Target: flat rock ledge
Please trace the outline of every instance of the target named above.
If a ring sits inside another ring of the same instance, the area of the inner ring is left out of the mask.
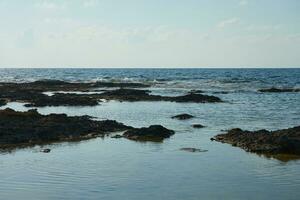
[[[254,152],[260,154],[267,154],[274,155],[279,154],[296,155],[300,155],[300,126],[297,127],[286,129],[274,131],[261,130],[255,131],[245,131],[237,128],[230,130],[225,134],[220,134],[211,139],[219,142],[231,144],[238,147],[250,152]]]
[[[175,132],[160,125],[152,125],[148,127],[130,129],[123,134],[123,138],[124,137],[131,140],[140,141],[147,141],[160,142],[164,140],[166,138],[168,138],[174,134],[175,134]]]
[[[4,110],[0,110],[0,149],[12,148],[28,146],[32,146],[38,144],[42,144],[63,141],[76,141],[93,138],[99,136],[103,136],[109,133],[119,131],[124,131],[132,128],[116,121],[111,120],[97,121],[93,120],[88,116],[77,116],[71,117],[64,114],[56,114],[42,115],[33,109],[26,112],[18,112],[8,108]]]

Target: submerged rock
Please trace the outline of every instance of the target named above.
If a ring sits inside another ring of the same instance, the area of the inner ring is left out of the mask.
[[[24,146],[62,141],[70,141],[87,139],[99,136],[103,136],[109,132],[124,131],[133,128],[112,120],[97,121],[91,120],[91,118],[87,116],[77,116],[71,117],[64,114],[56,114],[42,115],[37,112],[37,110],[30,110],[26,112],[18,112],[8,108],[4,110],[0,110],[0,149],[14,147]]]
[[[192,153],[197,152],[206,152],[209,150],[205,150],[194,148],[182,148],[180,149],[181,151],[194,152]]]
[[[292,88],[279,88],[271,87],[273,88],[261,89],[257,90],[260,92],[269,93],[275,93],[290,92],[300,92],[300,88],[296,89]]]
[[[180,115],[173,116],[172,119],[185,120],[190,119],[195,117],[189,114],[178,114]]]
[[[163,141],[163,139],[168,138],[174,134],[175,132],[160,125],[152,125],[148,127],[130,129],[123,134],[123,138],[124,137],[128,139],[140,141],[155,141],[160,142],[158,141]]]
[[[200,124],[193,124],[192,127],[195,128],[203,128],[206,127]]]
[[[274,131],[261,130],[257,131],[245,131],[237,128],[230,130],[225,134],[220,134],[214,137],[215,140],[220,142],[232,144],[234,146],[240,147],[247,151],[265,154],[291,154],[300,155],[300,126],[297,127]]]

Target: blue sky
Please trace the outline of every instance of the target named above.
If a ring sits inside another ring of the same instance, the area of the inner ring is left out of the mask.
[[[168,0],[0,0],[0,67],[300,67],[300,0],[186,0],[182,1]]]

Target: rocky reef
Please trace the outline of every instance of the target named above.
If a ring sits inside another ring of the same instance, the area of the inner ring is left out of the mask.
[[[109,100],[130,101],[161,101],[182,102],[203,103],[210,103],[223,102],[220,98],[213,96],[199,94],[191,93],[181,96],[174,96],[174,97],[155,95],[150,94],[150,90],[146,90],[128,89],[122,88],[115,90],[107,91],[99,95],[101,98]]]
[[[56,114],[42,115],[37,112],[37,110],[30,110],[26,112],[18,112],[8,108],[4,110],[0,110],[0,147],[1,149],[14,147],[27,146],[38,144],[48,143],[62,141],[70,141],[87,139],[99,136],[103,136],[111,132],[124,131],[132,128],[116,121],[111,120],[97,121],[93,120],[88,116],[77,116],[71,117],[64,114]]]
[[[223,102],[218,97],[206,95],[191,93],[181,96],[172,97],[156,95],[152,95],[149,90],[135,89],[133,88],[144,88],[150,86],[140,83],[124,83],[106,82],[84,83],[72,83],[56,80],[44,80],[28,83],[0,83],[0,105],[8,101],[19,101],[26,102],[28,107],[58,106],[95,106],[103,99],[109,100],[128,101],[162,101],[183,102],[208,103]],[[93,94],[85,93],[90,92],[104,87],[107,88],[118,88],[113,90],[103,90],[99,93]],[[58,93],[62,91],[67,92],[82,92],[81,94],[65,93]],[[54,92],[54,95],[49,96],[44,93],[49,91]]]
[[[224,143],[228,143],[238,147],[242,148],[247,151],[262,154],[283,154],[300,155],[300,126],[297,127],[286,129],[274,131],[263,130],[253,131],[247,131],[239,129],[238,128],[230,130],[225,134],[220,134],[211,139]]]

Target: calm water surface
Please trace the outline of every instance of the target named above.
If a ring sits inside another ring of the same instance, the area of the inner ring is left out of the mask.
[[[107,102],[95,107],[47,107],[37,109],[41,113],[65,113],[69,115],[89,115],[102,119],[114,119],[129,125],[140,127],[155,124],[161,124],[176,131],[175,135],[161,143],[141,143],[123,139],[101,138],[75,143],[63,143],[48,145],[52,150],[48,155],[39,152],[40,147],[21,149],[11,152],[0,153],[0,199],[148,199],[185,199],[190,200],[195,199],[300,199],[300,160],[286,162],[249,153],[226,144],[211,142],[209,139],[223,130],[236,127],[252,130],[265,129],[273,130],[300,125],[300,93],[288,93],[268,94],[256,93],[257,89],[273,86],[300,88],[300,69],[274,70],[270,69],[254,70],[209,70],[205,69],[169,70],[130,70],[126,69],[104,70],[95,69],[85,70],[80,69],[40,70],[15,70],[1,69],[0,74],[2,81],[24,82],[40,79],[45,77],[73,81],[85,81],[106,80],[150,82],[155,84],[151,89],[155,94],[168,95],[182,94],[191,89],[202,89],[223,99],[226,103],[210,104],[155,102]],[[187,121],[180,121],[169,118],[179,113],[189,113],[197,117]],[[202,153],[192,153],[180,151],[182,147],[191,147],[209,150]],[[21,103],[11,103],[6,106],[19,110],[27,110]],[[201,129],[194,129],[190,126],[195,123],[200,123],[208,127]],[[214,94],[225,90],[227,94]]]

